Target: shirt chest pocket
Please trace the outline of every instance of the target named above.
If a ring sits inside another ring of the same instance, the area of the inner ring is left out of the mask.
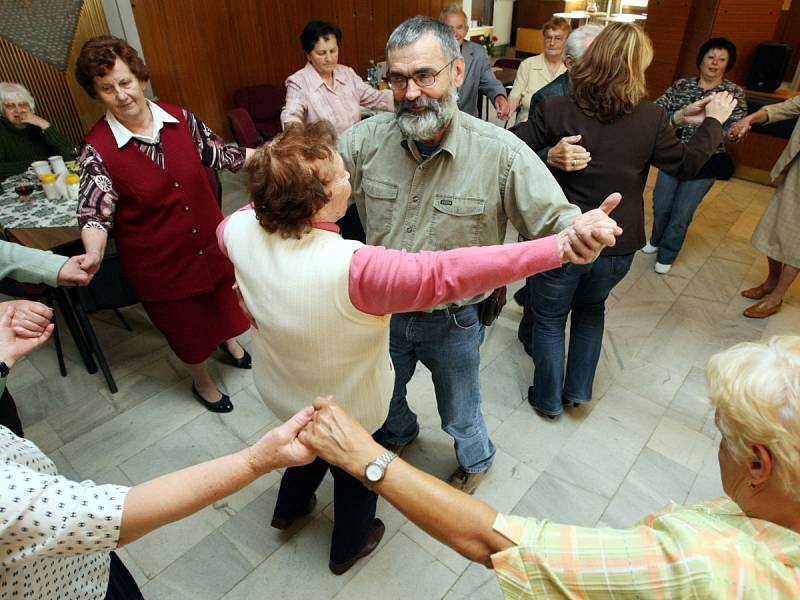
[[[485,209],[486,201],[480,198],[459,196],[446,194],[434,194],[433,209],[429,234],[429,245],[436,249],[449,249],[459,247],[480,245],[482,231],[485,224]]]
[[[376,243],[374,235],[385,234],[390,232],[393,219],[393,215],[399,192],[399,186],[393,183],[375,180],[364,177],[362,181],[362,187],[365,197],[366,220],[365,229],[370,240]]]

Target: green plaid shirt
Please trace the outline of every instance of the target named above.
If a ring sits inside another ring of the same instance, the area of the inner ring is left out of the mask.
[[[639,600],[728,599],[750,600],[756,598],[787,600],[800,598],[800,534],[766,521],[747,517],[728,497],[690,506],[671,504],[662,512],[650,514],[632,529],[587,528],[557,524],[542,520],[498,514],[493,528],[517,545],[491,556],[501,590],[506,600],[555,598],[588,599],[635,598]]]

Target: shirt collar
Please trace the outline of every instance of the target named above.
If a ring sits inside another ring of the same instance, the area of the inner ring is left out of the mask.
[[[460,123],[461,119],[461,111],[456,109],[448,125],[448,129],[439,145],[439,150],[447,152],[455,159],[459,145],[459,141],[463,139],[463,131]],[[415,144],[410,144],[411,140],[401,133],[401,144],[418,160],[423,160]],[[432,156],[434,156],[440,152],[436,151]]]
[[[322,78],[311,63],[312,62],[307,62],[305,68],[309,73],[309,77],[311,77],[314,87],[318,88],[321,86],[327,86],[326,82]],[[345,84],[346,82],[341,69],[340,69],[338,64],[334,70],[333,76],[337,84]]]
[[[154,144],[159,142],[160,138],[160,132],[165,123],[176,123],[179,121],[156,104],[146,99],[147,104],[150,108],[153,120],[153,130],[151,136],[139,134],[135,134],[128,129],[112,114],[110,110],[106,112],[105,118],[109,125],[118,147],[121,148],[133,138],[149,144]]]
[[[340,228],[336,223],[332,222],[325,222],[319,221],[321,222],[316,222],[312,223],[313,228],[319,229],[339,234]]]

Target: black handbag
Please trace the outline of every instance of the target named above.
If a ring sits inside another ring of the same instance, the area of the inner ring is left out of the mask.
[[[490,295],[480,303],[479,310],[480,322],[485,326],[491,326],[498,317],[506,303],[507,290],[505,285],[492,291]]]

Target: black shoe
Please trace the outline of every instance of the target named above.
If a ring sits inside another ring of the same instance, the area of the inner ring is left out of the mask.
[[[332,561],[329,562],[329,569],[336,575],[341,575],[348,571],[357,561],[371,553],[377,547],[385,533],[385,525],[380,519],[375,518],[370,529],[366,543],[362,550],[351,559],[343,563],[335,563]]]
[[[196,400],[202,404],[207,410],[217,413],[230,413],[234,408],[229,396],[225,394],[222,394],[222,398],[218,401],[214,402],[209,402],[200,395],[193,382],[192,387],[192,392]]]
[[[243,357],[236,359],[228,348],[226,343],[224,343],[219,346],[220,350],[228,356],[232,365],[237,368],[244,369],[250,369],[252,365],[252,361],[251,357],[247,351],[243,348]]]
[[[271,523],[271,527],[281,530],[286,530],[298,519],[306,516],[312,512],[316,505],[317,501],[316,495],[312,494],[307,506],[303,512],[293,517],[285,518],[273,516]]]
[[[533,398],[533,386],[528,387],[528,402],[539,416],[547,419],[552,421],[556,419],[560,414],[553,415],[545,413],[538,408],[534,403]]]
[[[517,290],[513,295],[514,300],[519,306],[524,308],[525,304],[527,300],[527,290],[526,286],[523,286]]]

